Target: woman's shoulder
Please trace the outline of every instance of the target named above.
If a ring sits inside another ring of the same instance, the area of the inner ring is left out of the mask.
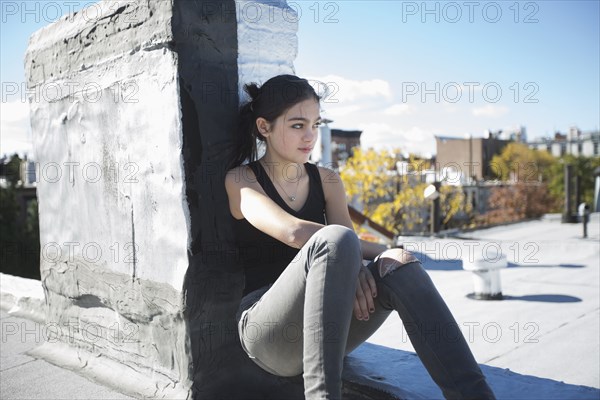
[[[238,166],[231,169],[226,173],[225,182],[226,186],[231,187],[242,187],[252,185],[257,182],[257,178],[253,168],[247,164],[242,165]]]
[[[333,169],[326,166],[317,166],[318,172],[320,177],[322,190],[326,202],[331,200],[338,199],[340,193],[345,193],[344,190],[342,180],[339,174]]]
[[[333,169],[326,166],[315,166],[318,170],[321,180],[323,184],[341,183],[341,178],[339,174]]]

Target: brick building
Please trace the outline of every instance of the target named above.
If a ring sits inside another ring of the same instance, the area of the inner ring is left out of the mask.
[[[352,149],[356,147],[360,147],[360,137],[363,131],[355,130],[351,130],[331,129],[331,140],[332,162],[336,165],[343,163],[352,155],[353,151]]]
[[[463,138],[436,136],[436,146],[437,150],[436,159],[437,168],[440,172],[445,168],[451,168],[461,173],[463,177],[471,177],[477,180],[493,178],[493,170],[490,166],[491,159],[495,155],[500,154],[502,150],[511,140],[498,139],[492,136],[488,138]]]

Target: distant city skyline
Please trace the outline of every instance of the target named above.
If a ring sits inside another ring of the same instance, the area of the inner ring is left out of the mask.
[[[483,137],[485,131],[509,130],[524,126],[529,140],[551,136],[557,131],[565,133],[574,125],[584,132],[598,130],[600,123],[600,54],[599,1],[448,2],[376,1],[288,1],[289,6],[299,13],[298,53],[294,68],[298,75],[325,83],[331,93],[322,100],[323,115],[333,121],[330,128],[363,130],[362,147],[396,147],[405,152],[429,155],[435,152],[435,136]],[[2,1],[1,62],[2,100],[0,116],[2,133],[0,155],[29,149],[31,140],[28,131],[28,106],[20,96],[9,93],[24,86],[23,59],[29,36],[62,13],[82,8],[93,1],[22,2]],[[253,7],[240,3],[240,17],[250,18]]]

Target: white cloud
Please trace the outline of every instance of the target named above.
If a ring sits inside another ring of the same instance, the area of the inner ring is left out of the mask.
[[[369,141],[373,142],[377,142],[390,136],[396,135],[396,133],[392,126],[386,123],[376,122],[370,123],[364,123],[359,125],[358,128],[363,131],[362,139],[369,137]]]
[[[386,123],[375,122],[361,124],[357,127],[364,132],[361,136],[361,146],[367,148],[372,147],[377,149],[386,148],[399,148],[405,152],[416,153],[420,154],[431,153],[431,149],[436,147],[433,133],[425,129],[415,126],[408,129],[397,129]]]
[[[509,109],[504,106],[497,106],[490,104],[488,104],[482,107],[473,108],[471,113],[475,116],[494,117],[499,117],[508,113]]]
[[[362,108],[358,105],[341,106],[334,106],[324,105],[323,110],[323,116],[333,119],[352,114],[360,110]]]
[[[387,100],[391,99],[392,94],[389,82],[381,79],[358,80],[354,80],[335,75],[328,75],[320,77],[312,77],[308,79],[321,89],[323,85],[327,87],[328,93],[323,100],[324,104],[346,103],[365,98],[380,97]]]
[[[447,114],[454,114],[460,111],[460,107],[453,103],[445,101],[441,102],[442,107],[442,111]]]
[[[32,146],[30,130],[29,115],[29,104],[26,102],[13,101],[15,102],[4,102],[0,103],[0,130],[1,134],[0,149],[0,154],[12,154],[16,152],[21,155],[27,153],[31,154],[32,150]]]
[[[401,104],[395,104],[386,108],[383,112],[384,114],[389,115],[409,115],[414,114],[417,108],[415,106],[404,103],[399,103]]]

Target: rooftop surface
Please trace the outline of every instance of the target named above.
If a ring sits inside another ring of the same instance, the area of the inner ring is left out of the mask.
[[[469,343],[478,363],[504,369],[523,375],[596,388],[600,388],[600,214],[594,213],[588,226],[588,238],[582,239],[582,224],[561,224],[559,215],[549,215],[539,221],[533,221],[459,234],[460,237],[440,239],[403,238],[404,247],[414,251],[421,260],[450,308]],[[502,292],[505,298],[501,301],[473,300],[466,296],[474,291],[472,273],[462,269],[462,258],[470,254],[481,255],[484,249],[489,257],[495,259],[498,249],[508,258],[508,268],[500,271]],[[393,314],[375,335],[370,338],[369,342],[406,351],[414,352],[398,316]],[[596,391],[587,396],[571,398],[600,398],[600,392]],[[545,398],[536,396],[523,394],[523,398]]]
[[[499,399],[600,399],[600,214],[592,214],[587,238],[583,240],[581,224],[561,224],[560,216],[550,215],[540,220],[463,233],[451,238],[402,237],[403,245],[419,257],[452,311]],[[54,366],[27,353],[44,343],[44,326],[41,322],[43,295],[39,282],[1,275],[0,282],[4,309],[1,313],[0,399],[129,399],[118,391],[98,384],[60,366]],[[363,363],[366,371],[382,371],[378,376],[365,376],[365,381],[377,382],[392,391],[394,386],[401,388],[404,398],[443,398],[419,362],[397,315],[392,315],[378,332],[352,354],[352,363]],[[504,300],[491,301],[473,300],[466,296],[474,290],[472,273],[462,269],[463,258],[482,254],[492,259],[501,254],[508,258],[508,267],[500,272]]]

